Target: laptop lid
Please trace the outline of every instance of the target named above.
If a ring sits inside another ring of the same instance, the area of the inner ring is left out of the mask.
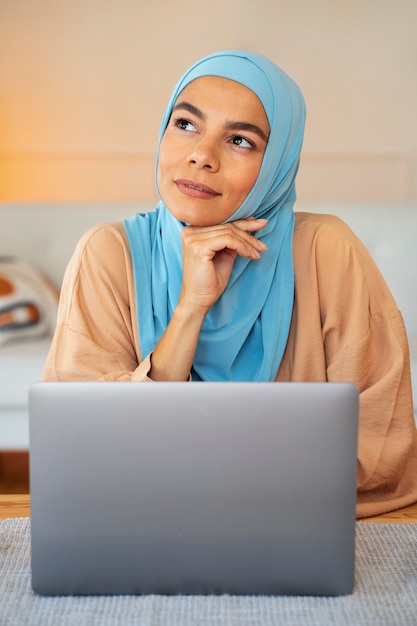
[[[276,594],[335,595],[352,593],[354,578],[355,510],[356,496],[358,392],[354,385],[334,383],[71,383],[37,383],[30,389],[30,479],[31,483],[32,585],[36,593],[51,595],[106,594]]]

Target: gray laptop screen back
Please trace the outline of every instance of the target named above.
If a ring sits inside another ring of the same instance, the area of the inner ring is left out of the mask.
[[[340,595],[353,591],[354,565],[358,392],[352,384],[318,383],[39,383],[30,390],[30,452],[32,539],[32,587],[40,594],[172,594],[176,593],[285,594]]]

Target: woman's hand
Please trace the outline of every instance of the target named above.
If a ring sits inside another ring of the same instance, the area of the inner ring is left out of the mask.
[[[238,255],[255,260],[260,258],[260,254],[268,248],[265,244],[250,233],[260,230],[267,224],[267,220],[258,220],[254,217],[229,223],[206,227],[186,226],[182,232],[183,256],[183,280],[180,301],[181,306],[186,306],[204,317],[223,292],[228,284],[236,256]]]
[[[185,227],[182,232],[183,252],[183,277],[182,288],[178,304],[164,333],[151,355],[151,368],[148,376],[154,380],[187,380],[192,366],[202,324],[209,310],[224,291],[230,278],[234,262],[237,255],[256,260],[267,246],[250,233],[261,230],[268,221],[249,218],[230,223],[207,227]]]

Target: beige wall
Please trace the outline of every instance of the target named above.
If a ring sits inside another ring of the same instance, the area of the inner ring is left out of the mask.
[[[298,188],[299,202],[330,203],[342,202],[417,203],[417,0],[212,0],[208,4],[187,0],[55,0],[0,0],[0,201],[96,201],[145,202],[155,200],[153,166],[160,118],[174,83],[191,62],[216,49],[235,47],[255,49],[271,57],[299,82],[307,101],[308,117]]]

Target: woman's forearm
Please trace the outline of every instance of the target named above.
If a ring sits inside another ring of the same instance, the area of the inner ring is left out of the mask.
[[[196,350],[200,331],[206,313],[202,311],[196,311],[179,304],[175,310],[171,320],[151,356],[151,368],[148,376],[154,381],[185,381],[189,379],[190,373]]]

